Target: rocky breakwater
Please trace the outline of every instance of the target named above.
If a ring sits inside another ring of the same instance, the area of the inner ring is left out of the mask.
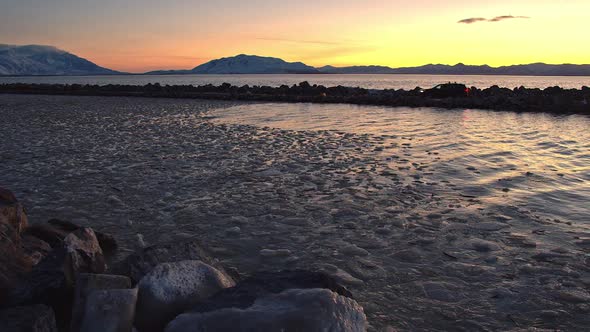
[[[387,89],[381,90],[339,86],[327,87],[320,85],[310,85],[307,81],[293,86],[283,85],[279,87],[245,85],[240,87],[226,83],[216,86],[210,84],[201,86],[148,84],[143,86],[129,85],[110,85],[26,84],[16,83],[0,85],[0,93],[44,94],[112,96],[130,96],[235,100],[289,102],[338,103],[349,103],[353,104],[412,107],[432,107],[453,109],[458,108],[467,108],[525,112],[547,112],[565,114],[575,113],[590,114],[590,88],[585,86],[580,89],[564,89],[556,86],[544,89],[519,87],[511,89],[494,86],[482,89],[455,83],[442,84],[428,89],[417,87],[411,90],[396,89]]]
[[[352,297],[351,293],[330,276],[318,272],[300,271],[261,272],[241,277],[237,271],[223,266],[194,241],[160,244],[144,248],[116,262],[112,261],[118,245],[112,236],[65,221],[53,219],[45,223],[29,223],[24,209],[11,192],[0,187],[0,332],[27,331],[39,332],[68,331],[110,332],[137,331],[141,332],[248,331],[365,331],[368,325],[363,309]]]

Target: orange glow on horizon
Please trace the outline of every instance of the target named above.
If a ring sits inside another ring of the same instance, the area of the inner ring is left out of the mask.
[[[564,4],[546,0],[501,0],[483,4],[465,0],[436,1],[432,0],[401,1],[368,0],[363,2],[351,0],[313,2],[306,0],[295,3],[278,4],[269,0],[242,1],[220,0],[214,4],[173,0],[165,4],[149,1],[130,0],[127,10],[113,0],[97,3],[90,17],[76,16],[73,10],[89,10],[81,4],[76,8],[56,8],[57,4],[40,3],[33,9],[15,0],[6,0],[15,4],[0,12],[0,42],[14,44],[40,44],[53,45],[111,69],[132,72],[142,72],[159,69],[191,69],[212,59],[236,55],[241,53],[282,58],[287,61],[300,61],[313,66],[381,65],[394,67],[417,66],[431,63],[454,64],[459,63],[496,66],[537,62],[590,64],[590,43],[586,42],[590,24],[590,0],[571,0]],[[491,19],[508,14],[530,17],[497,21]],[[481,17],[489,20],[462,25],[459,20]]]

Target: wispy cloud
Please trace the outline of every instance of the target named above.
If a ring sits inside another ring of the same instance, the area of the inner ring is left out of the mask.
[[[498,16],[492,19],[488,20],[490,22],[498,22],[503,20],[514,19],[528,19],[531,17],[525,16],[519,16],[506,15],[502,16]]]
[[[463,19],[457,22],[460,23],[467,24],[471,24],[483,21],[489,21],[485,18],[466,18],[468,19]]]
[[[481,22],[498,22],[506,20],[515,19],[528,19],[531,17],[525,16],[524,16],[502,15],[504,16],[499,16],[489,19],[480,17],[463,19],[457,22],[457,23],[464,24],[471,24]]]

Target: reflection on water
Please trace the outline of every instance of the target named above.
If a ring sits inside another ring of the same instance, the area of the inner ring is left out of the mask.
[[[250,124],[296,130],[334,130],[377,135],[383,138],[386,148],[378,153],[393,166],[403,172],[408,183],[417,182],[423,183],[434,182],[446,184],[445,190],[466,197],[478,197],[489,204],[525,206],[546,217],[572,223],[580,227],[590,227],[590,208],[587,204],[590,198],[590,118],[576,115],[562,116],[543,114],[522,114],[510,112],[495,112],[476,110],[452,110],[373,107],[349,105],[279,104],[255,104],[238,106],[213,112],[219,121]]]
[[[554,86],[579,89],[583,86],[590,86],[590,77],[527,76],[477,75],[412,75],[358,74],[258,74],[254,75],[131,75],[87,76],[49,76],[27,77],[0,77],[0,83],[35,83],[58,84],[91,84],[104,85],[111,84],[134,85],[144,85],[150,83],[159,83],[163,85],[201,85],[210,84],[219,85],[226,82],[236,86],[249,85],[264,85],[277,87],[284,84],[289,85],[297,84],[303,81],[326,86],[355,86],[371,89],[412,89],[418,86],[425,88],[448,82],[460,82],[470,86],[485,88],[495,85],[502,87],[512,88],[522,86],[529,88],[544,88]]]

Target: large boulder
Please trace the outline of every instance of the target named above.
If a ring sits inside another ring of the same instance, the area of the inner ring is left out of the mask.
[[[0,331],[5,332],[57,332],[56,322],[53,310],[49,307],[44,305],[33,305],[35,306],[23,307],[14,307],[0,311]]]
[[[97,290],[128,289],[131,287],[131,281],[128,277],[102,274],[91,274],[83,273],[78,275],[75,291],[71,322],[70,327],[70,331],[80,331],[85,316],[89,295],[93,292]],[[133,300],[133,313],[135,309],[135,300]],[[100,300],[101,296],[95,299]]]
[[[314,272],[302,270],[295,270],[291,271],[269,272],[259,272],[239,282],[235,287],[224,289],[212,297],[192,307],[191,312],[206,312],[226,308],[240,308],[244,309],[249,307],[259,298],[282,292],[289,289],[297,289],[320,288],[327,289],[345,297],[352,298],[351,292],[337,282],[333,277],[321,272]]]
[[[141,279],[138,285],[139,292],[137,306],[135,325],[141,332],[161,331],[174,317],[225,288],[234,286],[234,281],[228,276],[211,266],[200,261],[191,260],[172,263],[163,263],[157,266]]]
[[[362,307],[355,301],[326,289],[291,289],[277,294],[270,294],[257,299],[252,305],[246,308],[226,308],[203,313],[189,313],[180,315],[168,325],[165,331],[170,332],[240,331],[278,331],[289,332],[312,331],[330,331],[339,332],[366,331],[368,324]]]
[[[86,332],[130,332],[132,331],[137,299],[137,288],[132,289],[123,289],[95,290],[89,294],[86,302],[84,318],[80,330],[70,330],[73,332],[81,331]]]
[[[198,260],[204,263],[212,266],[223,273],[231,275],[235,280],[237,276],[227,271],[214,259],[195,241],[185,241],[181,242],[165,243],[151,246],[144,248],[137,252],[129,256],[117,266],[112,269],[112,273],[129,276],[134,282],[138,282],[155,267],[162,263],[170,263],[188,260]]]

